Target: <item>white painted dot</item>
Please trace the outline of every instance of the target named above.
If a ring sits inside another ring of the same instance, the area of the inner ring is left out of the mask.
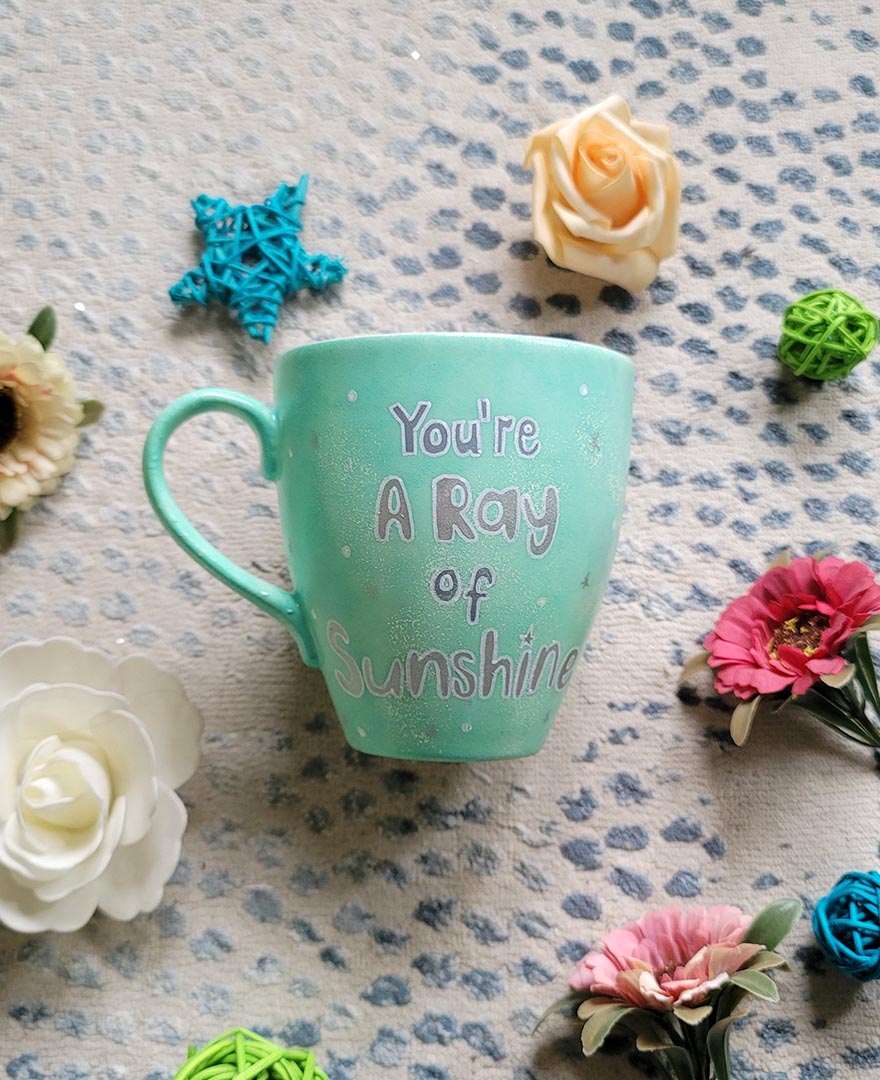
[[[311,616],[313,620],[317,620],[317,614],[316,612],[313,608],[311,611]]]
[[[410,54],[413,60],[419,60],[421,57],[421,53],[417,50],[412,50]]]
[[[472,724],[467,722],[461,724],[461,731],[465,733],[472,731]]]
[[[353,402],[357,400],[358,394],[354,389],[350,389],[347,394],[347,398],[349,402]]]
[[[536,602],[537,606],[542,607],[546,606],[547,602],[548,602],[546,597],[539,597]]]
[[[288,456],[291,460],[294,457],[292,448],[288,448]]]
[[[581,384],[579,388],[579,393],[584,397],[588,396],[589,390],[586,384]]]
[[[360,726],[356,729],[358,734],[361,738],[365,738],[367,734],[366,730]]]
[[[85,311],[85,304],[81,302],[75,302],[73,305],[74,311],[81,312]]]
[[[341,548],[341,553],[344,558],[348,559],[351,555],[351,549],[347,544]]]

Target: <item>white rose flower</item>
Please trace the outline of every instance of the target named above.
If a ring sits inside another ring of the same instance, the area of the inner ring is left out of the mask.
[[[40,643],[15,645],[0,653],[0,921],[17,932],[72,931],[81,928],[97,910],[123,921],[155,909],[178,862],[188,814],[174,789],[192,777],[198,762],[202,720],[177,679],[140,655],[115,663],[103,654],[64,637]]]
[[[655,278],[660,262],[674,253],[677,241],[681,183],[679,164],[670,151],[669,128],[632,119],[628,103],[614,95],[568,119],[556,122],[529,137],[526,146],[526,167],[533,171],[533,195],[532,218],[534,235],[556,265],[623,286],[632,293],[644,288]]]
[[[56,489],[61,477],[71,469],[79,436],[77,428],[83,418],[83,408],[77,400],[74,380],[59,353],[44,350],[40,342],[27,333],[12,340],[0,332],[0,521],[5,520],[14,509],[27,510],[39,496],[49,494]]]

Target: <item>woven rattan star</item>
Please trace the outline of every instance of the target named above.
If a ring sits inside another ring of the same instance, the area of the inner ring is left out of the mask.
[[[189,271],[168,291],[172,301],[183,306],[217,301],[232,309],[250,336],[269,343],[282,301],[304,287],[318,292],[342,279],[347,271],[341,260],[321,254],[307,254],[300,243],[301,213],[306,196],[309,175],[303,175],[295,186],[283,184],[263,204],[232,206],[224,199],[202,194],[192,201],[197,228],[204,234],[206,249],[199,265]]]

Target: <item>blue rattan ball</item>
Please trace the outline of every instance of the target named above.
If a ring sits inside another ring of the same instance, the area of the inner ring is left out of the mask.
[[[813,932],[821,949],[832,963],[847,975],[862,981],[870,981],[880,978],[880,875],[877,871],[861,872],[853,871],[844,875],[826,896],[822,897],[816,904],[812,919]]]

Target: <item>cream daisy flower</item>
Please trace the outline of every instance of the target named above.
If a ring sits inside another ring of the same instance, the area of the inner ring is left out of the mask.
[[[76,400],[75,381],[59,353],[44,349],[39,340],[29,334],[10,339],[0,331],[0,521],[6,520],[13,511],[29,509],[38,498],[56,490],[62,476],[71,469],[79,437],[78,425],[84,420],[83,406]]]

